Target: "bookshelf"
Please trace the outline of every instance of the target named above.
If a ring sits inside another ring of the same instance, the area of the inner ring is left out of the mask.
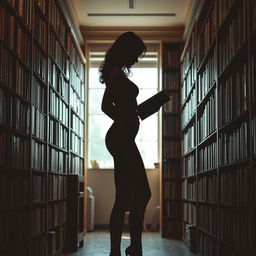
[[[84,236],[84,181],[83,177],[79,177],[78,175],[68,175],[67,188],[67,226],[66,249],[68,251],[76,251],[79,247],[83,246],[84,240],[83,242]]]
[[[194,240],[196,245],[193,249],[198,256],[216,256],[254,255],[256,249],[254,243],[256,237],[255,228],[255,117],[255,24],[255,1],[251,0],[242,1],[238,0],[216,0],[212,1],[204,0],[198,10],[190,29],[182,55],[182,178],[183,239],[187,241],[188,228],[193,226],[195,231],[190,239]]]
[[[80,179],[84,180],[84,110],[85,100],[84,96],[85,76],[84,66],[85,61],[60,1],[54,0],[19,1],[3,0],[0,5],[0,139],[1,146],[0,158],[0,255],[34,255],[51,256],[61,254],[64,247],[67,223],[67,181],[70,174],[79,176]]]
[[[181,128],[180,107],[181,100],[180,87],[180,66],[179,62],[180,58],[180,44],[176,43],[164,42],[162,47],[163,51],[162,79],[162,88],[165,89],[168,94],[172,96],[172,101],[171,101],[163,106],[162,117],[162,133],[163,137],[162,144],[162,153],[163,157],[162,162],[162,236],[170,238],[181,238],[181,232],[181,176],[180,174],[181,166],[180,132]]]

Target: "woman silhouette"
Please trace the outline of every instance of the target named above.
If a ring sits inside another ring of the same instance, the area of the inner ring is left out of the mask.
[[[124,217],[125,211],[129,210],[129,228],[131,240],[131,244],[125,251],[126,255],[135,256],[142,256],[142,242],[141,240],[145,208],[151,196],[151,193],[142,159],[135,143],[135,138],[140,125],[137,110],[137,103],[136,98],[139,92],[138,87],[126,77],[130,74],[130,67],[138,61],[138,58],[143,56],[146,51],[146,47],[142,40],[134,32],[126,32],[119,36],[106,53],[105,59],[100,68],[100,82],[105,83],[106,87],[102,101],[102,111],[115,121],[106,134],[106,147],[113,157],[114,161],[114,175],[116,192],[114,205],[111,213],[109,227],[110,227],[111,249],[110,256],[121,256],[120,250],[121,238],[124,222]]]

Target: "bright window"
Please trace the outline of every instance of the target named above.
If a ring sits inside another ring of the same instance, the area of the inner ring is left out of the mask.
[[[103,52],[89,52],[89,86],[88,97],[89,101],[88,110],[88,162],[88,167],[93,167],[90,160],[96,160],[98,163],[100,168],[113,168],[113,161],[112,157],[105,147],[105,136],[113,121],[101,111],[101,100],[106,86],[99,82],[99,77],[98,68],[100,63],[103,59]],[[139,88],[139,94],[137,98],[138,104],[155,94],[158,90],[158,53],[157,52],[148,52],[146,56],[136,65],[132,68],[132,72],[128,79],[132,80]],[[154,163],[159,161],[158,156],[158,114],[154,114],[141,122],[139,131],[136,138],[136,143],[142,156],[146,168],[154,168]]]

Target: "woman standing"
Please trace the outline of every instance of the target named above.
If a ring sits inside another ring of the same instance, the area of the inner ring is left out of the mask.
[[[116,192],[116,196],[109,223],[110,230],[111,246],[110,256],[121,256],[120,246],[123,228],[125,211],[129,210],[129,228],[131,240],[131,244],[125,251],[126,255],[135,256],[142,256],[142,242],[141,240],[145,208],[151,196],[151,193],[142,159],[135,142],[135,138],[137,134],[140,124],[138,116],[136,98],[139,92],[138,87],[127,78],[130,72],[130,67],[138,61],[138,58],[143,56],[146,51],[146,47],[142,40],[134,32],[126,32],[119,36],[106,53],[105,59],[100,68],[100,79],[101,83],[105,83],[106,87],[102,101],[102,111],[115,121],[106,134],[106,147],[113,157],[114,161],[114,175]]]

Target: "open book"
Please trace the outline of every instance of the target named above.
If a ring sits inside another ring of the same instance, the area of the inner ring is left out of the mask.
[[[145,101],[143,103],[139,104],[137,108],[139,117],[143,120],[149,116],[157,112],[160,108],[163,105],[170,100],[171,100],[171,98],[166,92],[162,90]]]

